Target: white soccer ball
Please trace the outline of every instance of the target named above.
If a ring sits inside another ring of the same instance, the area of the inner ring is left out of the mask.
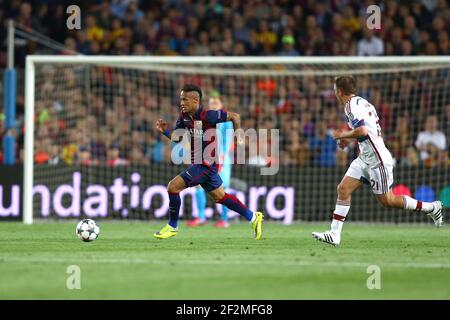
[[[90,219],[82,219],[78,224],[76,228],[76,232],[77,236],[80,240],[87,241],[92,241],[97,239],[101,230],[94,220]]]

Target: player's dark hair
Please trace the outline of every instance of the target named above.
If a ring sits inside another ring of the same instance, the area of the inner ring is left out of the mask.
[[[354,77],[352,76],[339,76],[335,78],[335,82],[336,88],[340,90],[346,95],[355,94],[356,92],[356,82]]]
[[[202,90],[198,86],[191,84],[185,84],[182,89],[182,91],[187,92],[192,92],[194,91],[198,93],[199,95],[200,101],[202,98]]]

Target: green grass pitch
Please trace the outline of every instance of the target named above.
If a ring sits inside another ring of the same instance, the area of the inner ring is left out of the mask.
[[[344,227],[342,245],[336,248],[311,239],[311,231],[324,231],[330,224],[297,224],[286,226],[276,223],[265,223],[262,241],[253,240],[250,226],[244,222],[231,225],[229,229],[216,229],[211,225],[190,229],[182,222],[178,236],[164,240],[156,240],[151,235],[165,223],[121,222],[100,222],[101,232],[99,239],[88,244],[77,239],[75,231],[76,222],[39,223],[29,226],[18,223],[0,223],[0,299],[450,299],[450,230],[447,226],[437,230],[433,225],[392,225],[347,223]],[[79,265],[81,272],[81,289],[68,290],[66,286],[69,265]],[[368,290],[367,279],[372,275],[366,271],[369,265],[380,266],[381,289]]]

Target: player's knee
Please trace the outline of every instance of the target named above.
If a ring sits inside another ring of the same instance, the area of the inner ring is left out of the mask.
[[[212,200],[216,203],[217,203],[224,197],[217,195],[211,195]]]
[[[167,190],[169,193],[173,193],[176,192],[175,189],[174,184],[171,182],[169,182],[167,186]]]
[[[337,192],[340,199],[347,199],[350,195],[350,191],[346,186],[341,183],[337,186]]]
[[[167,186],[167,191],[170,193],[175,193],[180,192],[180,189],[177,184],[174,180],[173,180],[169,182]]]
[[[216,191],[209,193],[210,196],[215,203],[219,203],[224,197],[225,196],[225,192],[220,190],[216,190]]]

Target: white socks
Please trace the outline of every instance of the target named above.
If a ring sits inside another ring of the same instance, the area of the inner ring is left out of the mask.
[[[431,212],[434,208],[433,204],[429,202],[425,202],[419,201],[408,196],[404,195],[403,198],[404,204],[404,208],[407,210],[421,211],[427,213]]]
[[[336,234],[340,235],[346,215],[348,214],[350,207],[350,201],[343,201],[338,199],[336,205],[335,210],[333,214],[333,219],[331,225],[331,231]]]
[[[335,210],[333,214],[333,219],[331,225],[331,231],[335,234],[340,236],[345,219],[349,211],[350,207],[350,201],[344,201],[337,199]],[[428,213],[432,212],[434,208],[433,204],[429,202],[425,202],[419,201],[408,196],[403,196],[404,204],[404,208],[407,210],[411,210]]]

